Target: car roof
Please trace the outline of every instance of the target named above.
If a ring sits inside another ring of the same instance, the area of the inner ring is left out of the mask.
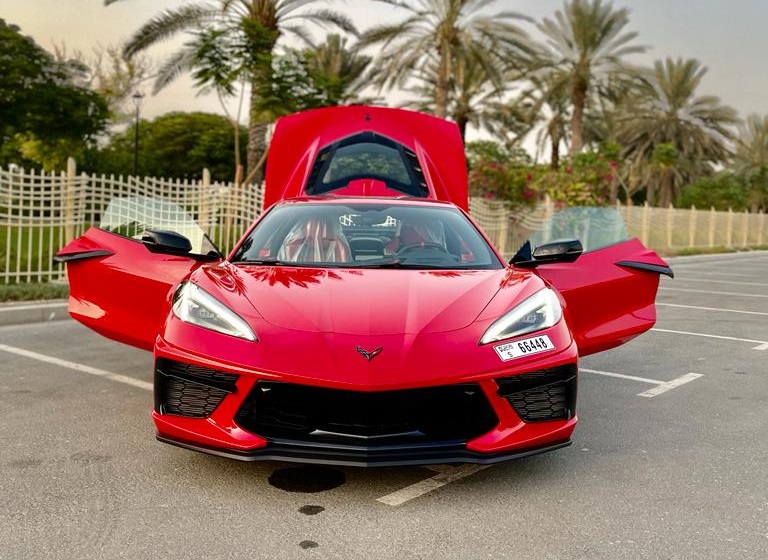
[[[264,197],[264,209],[278,201],[306,195],[311,172],[320,152],[356,135],[371,133],[395,143],[417,159],[418,170],[423,176],[426,189],[424,198],[418,199],[449,201],[463,209],[468,210],[468,189],[466,161],[463,143],[458,128],[454,123],[426,114],[408,110],[360,105],[322,108],[294,114],[278,119],[268,152]],[[376,194],[382,194],[381,190],[371,189]],[[396,199],[398,193],[392,192]]]

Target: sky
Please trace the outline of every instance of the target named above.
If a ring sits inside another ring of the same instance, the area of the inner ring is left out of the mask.
[[[614,6],[629,8],[631,12],[629,29],[639,34],[636,42],[650,47],[648,53],[636,57],[632,62],[650,65],[654,60],[668,57],[698,58],[709,70],[697,94],[717,95],[723,103],[733,106],[743,118],[750,113],[768,114],[768,33],[764,30],[768,17],[768,0],[614,0]],[[164,9],[179,6],[184,0],[123,0],[105,8],[102,0],[0,0],[0,18],[19,26],[24,34],[32,36],[42,47],[52,51],[54,45],[65,45],[68,51],[79,50],[88,54],[95,45],[109,46],[122,44],[143,23]],[[141,109],[143,117],[150,118],[173,110],[223,112],[214,96],[198,96],[188,79],[181,79],[156,96],[147,95]],[[397,20],[397,9],[369,0],[331,0],[324,3],[348,14],[361,30],[380,22]],[[551,16],[564,5],[562,0],[497,0],[491,11],[512,10],[538,20]],[[173,44],[163,44],[149,51],[149,55],[159,60],[173,50]],[[142,90],[149,95],[152,86],[148,84]]]

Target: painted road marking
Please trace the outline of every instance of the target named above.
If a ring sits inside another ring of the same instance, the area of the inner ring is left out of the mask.
[[[705,290],[685,289],[678,288],[658,287],[659,290],[682,292],[695,293],[709,294],[716,295],[721,295],[745,297],[768,298],[768,294],[739,293],[730,292],[710,291]]]
[[[584,368],[579,368],[579,372],[585,372],[599,375],[612,377],[634,381],[658,385],[666,383],[666,382],[658,380],[623,374],[603,371]]]
[[[684,331],[680,331],[657,328],[653,328],[649,331],[656,332],[660,332],[693,336],[718,339],[752,343],[759,344],[752,350],[768,350],[768,342],[766,341],[746,339],[724,336],[690,332]]]
[[[409,501],[424,495],[448,484],[474,474],[488,468],[493,465],[464,464],[439,473],[436,475],[381,497],[377,499],[377,501],[394,507],[399,506]]]
[[[0,344],[0,351],[7,352],[80,372],[100,377],[142,389],[152,391],[153,387],[151,383],[143,381],[122,375],[81,364],[64,360],[19,348]]]
[[[768,312],[763,312],[751,311],[717,308],[706,307],[667,303],[656,302],[655,306],[661,306],[691,309],[734,313],[756,315],[764,316],[768,316]]]
[[[663,383],[653,388],[638,394],[637,396],[651,398],[664,393],[670,390],[690,382],[703,376],[702,374],[692,373],[687,374],[665,383]]]
[[[656,387],[640,393],[636,396],[651,398],[669,391],[675,388],[690,382],[703,376],[703,374],[690,373],[669,381],[663,381],[635,376],[603,371],[584,368],[579,368],[579,371],[589,373],[651,384],[656,385]]]

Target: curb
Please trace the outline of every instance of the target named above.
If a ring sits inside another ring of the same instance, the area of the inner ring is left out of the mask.
[[[702,262],[717,260],[718,261],[741,260],[751,257],[761,257],[768,256],[768,251],[764,250],[757,250],[753,251],[741,251],[725,253],[717,253],[698,255],[693,255],[670,257],[661,257],[671,264],[680,264]]]
[[[50,300],[44,301],[0,303],[0,327],[4,326],[46,322],[68,319],[70,318],[67,308],[67,300]]]

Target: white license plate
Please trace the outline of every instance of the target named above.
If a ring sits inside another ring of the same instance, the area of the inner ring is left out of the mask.
[[[542,335],[495,346],[493,346],[502,361],[506,361],[521,357],[556,349],[554,345],[547,335]]]

